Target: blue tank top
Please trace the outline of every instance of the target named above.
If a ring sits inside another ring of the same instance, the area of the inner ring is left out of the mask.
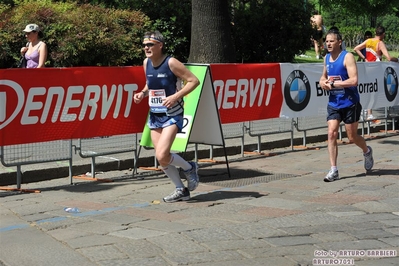
[[[152,61],[148,58],[146,69],[146,80],[149,90],[149,101],[151,101],[153,93],[159,93],[163,94],[163,90],[166,97],[172,95],[178,91],[181,87],[181,80],[174,75],[170,68],[168,63],[171,57],[167,56],[163,62],[159,66],[155,67],[152,65]],[[152,106],[150,102],[150,111],[154,113],[165,113],[169,116],[179,115],[183,113],[183,101],[181,98],[175,105],[170,108],[159,106]]]
[[[340,88],[331,90],[329,96],[329,103],[328,103],[331,107],[339,109],[348,107],[360,101],[359,92],[358,94],[357,86],[351,86],[353,87]],[[347,70],[344,64],[344,59],[348,51],[342,51],[336,60],[332,62],[330,62],[331,55],[329,54],[326,55],[326,65],[327,73],[329,80],[335,80],[333,81],[341,80],[343,81],[349,78]]]

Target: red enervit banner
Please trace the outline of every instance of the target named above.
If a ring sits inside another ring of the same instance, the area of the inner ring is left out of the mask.
[[[133,102],[133,94],[143,88],[145,83],[145,77],[142,67],[80,67],[78,68],[12,69],[0,70],[0,146],[56,140],[105,136],[134,133],[141,133],[148,114],[148,103],[144,100],[138,105]]]
[[[283,103],[283,98],[281,82],[281,76],[280,65],[277,63],[269,63],[267,64],[212,64],[210,65],[215,94],[222,124],[259,120],[279,117]]]

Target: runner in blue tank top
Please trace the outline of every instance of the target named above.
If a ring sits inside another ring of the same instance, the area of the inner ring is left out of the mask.
[[[143,63],[144,70],[146,77],[146,84],[142,91],[134,95],[134,99],[135,103],[140,103],[147,95],[150,108],[150,113],[148,121],[148,125],[151,130],[151,138],[154,146],[156,158],[167,176],[171,179],[176,188],[174,192],[162,199],[166,202],[173,202],[190,199],[190,192],[196,189],[199,183],[198,170],[198,165],[194,162],[187,162],[180,156],[171,152],[170,150],[177,133],[181,131],[183,124],[183,97],[195,89],[199,84],[198,78],[191,72],[178,60],[165,54],[164,39],[163,35],[157,31],[145,33],[143,41],[143,47],[146,57]],[[184,186],[176,166],[182,168],[187,178],[187,187]],[[181,87],[182,81],[185,81],[185,85]]]
[[[342,42],[342,36],[337,30],[330,30],[327,34],[326,39],[326,43],[329,53],[325,58],[323,72],[319,82],[321,88],[329,92],[329,102],[327,108],[328,138],[328,150],[330,159],[331,169],[325,177],[323,181],[331,182],[339,179],[339,175],[337,165],[338,150],[337,141],[339,126],[341,121],[345,122],[345,127],[348,139],[362,149],[364,156],[364,166],[367,172],[372,169],[374,162],[371,147],[366,145],[364,138],[357,133],[359,120],[362,107],[361,107],[359,94],[357,90],[358,78],[358,73],[355,59],[352,54],[342,50],[341,46]]]

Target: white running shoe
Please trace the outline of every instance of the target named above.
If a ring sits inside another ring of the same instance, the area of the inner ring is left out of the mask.
[[[325,177],[324,180],[326,182],[332,182],[336,180],[340,180],[338,170],[335,171],[331,169]]]
[[[188,184],[188,189],[189,191],[193,191],[197,188],[199,184],[198,167],[197,163],[193,162],[189,162],[192,166],[193,167],[189,170],[183,172],[186,176],[186,177]]]
[[[163,201],[169,203],[171,203],[179,201],[186,201],[190,199],[190,193],[188,189],[186,188],[176,188],[176,190],[169,195],[163,198]]]
[[[366,171],[368,171],[372,169],[374,164],[373,153],[372,148],[370,146],[366,146],[369,148],[369,152],[365,154],[364,155],[364,167]]]

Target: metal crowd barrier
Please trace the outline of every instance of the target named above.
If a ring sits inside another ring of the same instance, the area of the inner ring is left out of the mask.
[[[138,145],[137,134],[128,134],[124,135],[111,136],[103,137],[99,137],[79,140],[79,146],[74,149],[79,150],[79,155],[83,158],[91,158],[91,177],[95,177],[95,164],[96,157],[115,154],[122,153],[133,152],[134,154],[133,176],[137,169],[137,147]]]
[[[326,128],[325,115],[321,116],[298,118],[294,119],[288,118],[279,118],[228,124],[222,124],[223,135],[225,139],[232,139],[237,138],[241,139],[241,156],[244,156],[245,138],[246,132],[252,137],[258,137],[257,142],[258,152],[261,153],[261,137],[266,135],[286,133],[291,133],[291,146],[293,150],[293,139],[294,127],[299,131],[304,132],[304,145],[306,145],[306,131],[317,129]],[[72,185],[72,148],[73,150],[72,140],[59,140],[55,141],[16,145],[0,146],[0,160],[3,165],[7,167],[17,166],[17,188],[20,189],[22,180],[21,169],[22,165],[34,164],[66,160],[69,161],[69,180]],[[120,153],[130,152],[134,152],[134,166],[133,175],[137,170],[138,150],[138,134],[128,134],[108,137],[100,137],[88,139],[79,139],[79,145],[74,149],[79,151],[79,155],[83,158],[92,158],[91,176],[95,177],[95,161],[96,157]],[[392,121],[392,129],[395,130],[395,125],[399,116],[399,106],[393,106],[385,108],[373,110],[373,114],[378,114],[376,118],[385,120],[387,133],[387,121]],[[363,125],[358,125],[364,127],[364,123],[370,124],[370,121],[363,119]],[[211,158],[213,158],[212,150],[212,146],[210,152]]]
[[[326,129],[327,131],[328,125],[327,127],[326,115],[319,115],[321,116],[307,117],[299,117],[294,120],[294,126],[298,132],[303,132],[303,146],[307,145],[306,139],[307,141],[307,132],[313,130],[322,129]],[[362,129],[362,136],[364,136],[365,123],[366,124],[370,126],[371,120],[369,121],[364,118],[362,118],[363,114],[362,114],[360,123],[359,124],[358,128]],[[341,123],[339,129],[339,134],[338,139],[341,140],[343,139],[343,133],[344,123]],[[368,131],[369,132],[370,132],[370,128],[369,126]]]
[[[360,124],[362,125],[362,135],[370,135],[371,129],[371,127],[376,125],[375,122],[377,119],[379,125],[383,119],[385,126],[385,132],[387,132],[387,119],[388,119],[387,115],[387,111],[385,107],[381,107],[383,108],[373,109],[373,114],[375,118],[376,119],[368,119],[368,114],[366,109],[362,111],[359,123]],[[365,130],[367,130],[367,133],[365,133]]]
[[[233,139],[240,139],[241,141],[240,145],[241,147],[241,156],[244,157],[245,140],[244,140],[247,128],[247,122],[239,122],[237,123],[222,124],[221,126],[224,140]],[[212,162],[213,161],[214,155],[214,146],[216,145],[210,145],[209,148],[209,158]],[[198,144],[195,144],[194,148],[195,150],[195,160],[198,161]],[[203,160],[201,161],[205,161],[207,160]]]
[[[391,121],[392,125],[392,131],[395,131],[396,118],[398,118],[399,116],[399,106],[391,106],[389,107],[384,107],[376,109],[373,109],[373,115],[375,116],[376,120],[383,120],[385,125],[385,133],[389,132],[388,131],[388,121]],[[370,128],[373,124],[373,120],[369,120],[365,119],[366,125],[367,125],[368,135],[370,131]]]
[[[291,133],[290,142],[291,140],[291,147],[293,150],[293,140],[294,136],[293,127],[293,122],[292,118],[286,118],[282,118],[266,119],[267,120],[250,121],[249,124],[248,134],[252,137],[258,137],[257,144],[257,151],[255,152],[261,153],[261,137],[266,135],[286,133]]]
[[[320,116],[308,117],[299,117],[294,120],[294,125],[298,132],[303,132],[303,145],[306,146],[306,132],[312,130],[327,128],[326,115],[318,115]],[[383,120],[385,127],[385,133],[389,132],[388,131],[388,120],[392,120],[392,130],[395,131],[395,118],[399,117],[399,106],[394,106],[390,107],[385,107],[373,109],[373,115],[375,116],[375,120]],[[371,127],[376,125],[373,120],[367,119],[367,110],[363,110],[360,117],[359,127],[362,131],[362,136],[365,136],[365,129],[367,129],[367,133],[366,135],[370,135]],[[342,140],[342,129],[345,124],[341,123],[339,133],[339,139]]]
[[[66,160],[69,161],[69,181],[72,185],[72,140],[58,140],[56,141],[43,142],[26,144],[3,146],[0,147],[1,153],[0,151],[1,162],[4,166],[9,167],[17,166],[17,189],[21,189],[22,175],[21,166],[24,165],[42,163]]]
[[[327,128],[326,115],[318,115],[320,116],[308,117],[299,117],[295,119],[294,118],[293,124],[297,131],[299,132],[303,132],[303,146],[307,145],[306,141],[307,135],[307,131],[320,129]],[[340,140],[341,138],[341,133],[340,135]]]
[[[395,120],[399,117],[399,106],[390,106],[392,107],[388,107],[388,118],[390,118],[392,122],[392,130],[395,131],[396,129],[396,122],[399,120]]]

